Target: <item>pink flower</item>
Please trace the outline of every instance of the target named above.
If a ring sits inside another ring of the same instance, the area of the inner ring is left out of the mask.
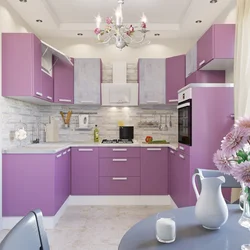
[[[131,24],[129,30],[132,34],[134,32],[134,28]]]
[[[125,33],[129,36],[131,36],[131,32],[129,31],[128,31]]]
[[[142,21],[141,26],[143,29],[146,29],[146,24],[147,23],[143,22]]]
[[[97,36],[101,31],[100,28],[96,28],[94,31],[94,32]]]
[[[109,25],[113,23],[112,17],[107,17],[106,19],[106,23]]]
[[[239,164],[232,170],[232,174],[237,181],[240,182],[244,182],[249,188],[250,186],[250,162],[248,161],[246,161]]]
[[[236,152],[244,147],[244,145],[248,142],[249,136],[249,129],[241,128],[237,127],[232,130],[232,131],[228,133],[222,142],[221,147],[221,148],[224,152],[224,154],[228,156],[235,155]]]
[[[247,118],[246,116],[245,118],[241,118],[237,121],[236,122],[235,127],[246,128],[246,129],[250,129],[250,117]]]
[[[222,150],[216,150],[218,151],[214,154],[213,159],[213,161],[218,169],[222,172],[226,174],[230,174],[232,169],[232,167],[227,156],[226,156]]]

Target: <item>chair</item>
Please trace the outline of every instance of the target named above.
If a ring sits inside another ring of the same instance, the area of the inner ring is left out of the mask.
[[[215,177],[224,176],[225,178],[225,183],[221,184],[222,188],[241,188],[241,187],[240,183],[236,181],[233,177],[234,176],[224,174],[218,170],[205,169],[201,169],[197,168],[199,169],[195,169],[195,173],[199,173],[202,176],[206,178],[209,177]],[[199,189],[201,190],[201,181],[199,177],[197,180],[197,181]],[[225,199],[226,202],[229,203],[231,203],[230,202]],[[237,201],[233,203],[239,203],[239,201]]]
[[[19,221],[13,229],[9,232],[0,245],[0,250],[21,250],[19,249],[28,250],[48,250],[50,249],[48,241],[47,235],[44,229],[42,220],[43,216],[41,210],[35,210],[28,213],[23,219]]]

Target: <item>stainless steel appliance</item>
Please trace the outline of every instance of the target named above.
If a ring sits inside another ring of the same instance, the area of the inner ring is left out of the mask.
[[[178,94],[178,107],[177,105],[178,113],[178,142],[187,145],[192,146],[192,106],[191,91],[187,90]]]
[[[131,139],[125,140],[127,139],[103,139],[102,142],[104,144],[129,144],[133,143],[133,140]]]
[[[132,126],[122,126],[120,127],[119,128],[119,139],[132,140],[134,139],[134,127]]]

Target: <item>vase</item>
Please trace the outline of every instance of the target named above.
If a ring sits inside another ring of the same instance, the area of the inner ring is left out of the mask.
[[[243,212],[240,219],[239,220],[239,224],[243,227],[248,228],[246,229],[250,230],[250,188],[243,185],[242,187],[244,187],[243,192],[242,190],[244,200],[243,211]],[[241,250],[250,250],[250,244],[245,244],[241,246]]]

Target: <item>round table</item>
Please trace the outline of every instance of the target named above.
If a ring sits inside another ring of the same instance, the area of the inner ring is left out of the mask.
[[[229,217],[227,222],[218,230],[213,231],[204,229],[195,218],[194,207],[190,207],[180,208],[162,212],[162,215],[167,216],[171,214],[175,216],[176,226],[176,238],[175,242],[168,244],[159,243],[156,239],[155,232],[156,214],[143,220],[134,225],[123,237],[119,245],[119,250],[134,250],[138,249],[142,250],[159,250],[163,249],[176,250],[219,250],[238,250],[242,244],[250,243],[250,231],[247,229],[242,227],[237,223],[242,213],[240,210],[238,205],[229,205]]]

